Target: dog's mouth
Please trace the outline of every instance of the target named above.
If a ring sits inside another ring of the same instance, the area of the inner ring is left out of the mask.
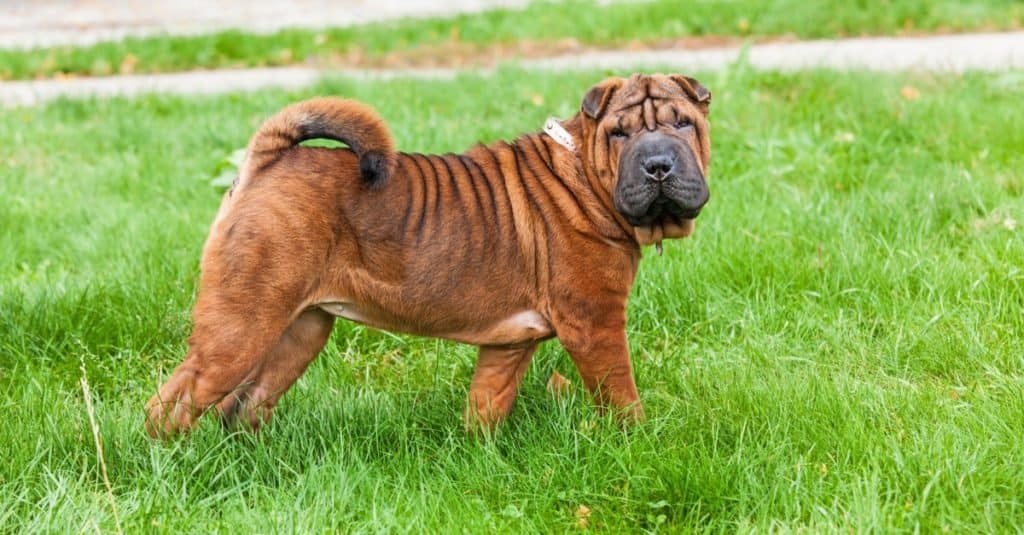
[[[640,214],[628,213],[623,214],[632,226],[640,227],[656,225],[665,221],[669,222],[694,219],[700,214],[702,205],[696,208],[685,208],[662,192],[654,196]]]
[[[663,240],[688,237],[693,232],[695,219],[700,213],[700,208],[687,210],[683,208],[664,195],[659,195],[642,215],[626,215],[627,221],[633,226],[637,240],[642,245],[657,244]]]
[[[684,238],[690,236],[694,229],[695,220],[692,218],[678,218],[674,216],[668,216],[646,225],[640,226],[634,226],[634,230],[635,236],[640,245],[645,245],[660,244],[662,240]]]

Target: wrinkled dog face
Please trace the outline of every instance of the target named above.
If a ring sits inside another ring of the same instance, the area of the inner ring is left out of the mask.
[[[594,122],[592,158],[608,163],[595,168],[608,170],[603,178],[611,193],[615,208],[635,228],[641,243],[653,243],[665,238],[683,237],[692,232],[693,222],[709,198],[706,177],[710,156],[710,138],[707,118],[710,93],[694,79],[678,75],[635,75],[627,79],[609,79],[592,88],[584,99],[581,111]]]

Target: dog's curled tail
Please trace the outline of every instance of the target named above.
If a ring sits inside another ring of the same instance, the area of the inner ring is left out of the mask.
[[[372,183],[387,179],[393,172],[397,159],[391,134],[381,118],[373,108],[357,101],[334,97],[318,97],[290,105],[265,121],[248,144],[245,161],[240,171],[240,182],[244,183],[249,177],[277,161],[288,150],[305,140],[322,138],[338,141],[347,145],[358,156],[360,173],[365,181]]]

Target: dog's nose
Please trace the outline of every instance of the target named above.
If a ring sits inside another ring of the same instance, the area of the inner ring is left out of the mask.
[[[675,163],[672,157],[665,155],[655,155],[647,158],[643,161],[642,166],[645,174],[648,179],[657,182],[663,181],[671,172]]]

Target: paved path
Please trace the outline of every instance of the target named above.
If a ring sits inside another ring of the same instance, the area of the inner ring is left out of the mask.
[[[920,70],[954,72],[973,70],[1002,70],[1024,67],[1024,32],[1012,32],[904,38],[884,37],[809,41],[753,45],[747,50],[749,63],[757,69],[794,70],[816,68],[831,68],[845,70],[860,69],[882,71]],[[580,65],[619,69],[637,65],[652,66],[681,66],[688,70],[715,70],[735,61],[742,51],[736,48],[715,48],[690,51],[677,50],[595,53],[580,57],[549,58],[532,62],[533,66],[554,69],[572,68]]]
[[[447,16],[462,12],[473,12],[500,7],[523,7],[528,0],[0,0],[0,48],[22,48],[71,44],[81,45],[133,36],[160,34],[197,34],[236,28],[252,32],[270,32],[289,27],[304,27],[309,28],[346,26],[382,20],[409,17]]]
[[[841,69],[862,69],[887,71],[911,69],[957,72],[968,70],[999,70],[1024,68],[1024,32],[911,38],[873,38],[752,45],[747,49],[731,48],[634,52],[602,52],[525,61],[520,64],[528,68],[556,70],[577,69],[611,69],[625,72],[643,68],[683,71],[715,70],[729,65],[743,54],[754,68],[789,70],[822,67]],[[422,70],[341,70],[323,71],[306,67],[283,67],[279,68],[195,72],[144,76],[120,76],[63,80],[20,81],[0,83],[0,106],[9,107],[31,105],[63,96],[78,97],[126,95],[153,92],[188,94],[204,94],[251,90],[274,87],[295,88],[311,85],[324,74],[368,78],[413,77],[433,78],[454,76],[458,71],[440,69]]]

